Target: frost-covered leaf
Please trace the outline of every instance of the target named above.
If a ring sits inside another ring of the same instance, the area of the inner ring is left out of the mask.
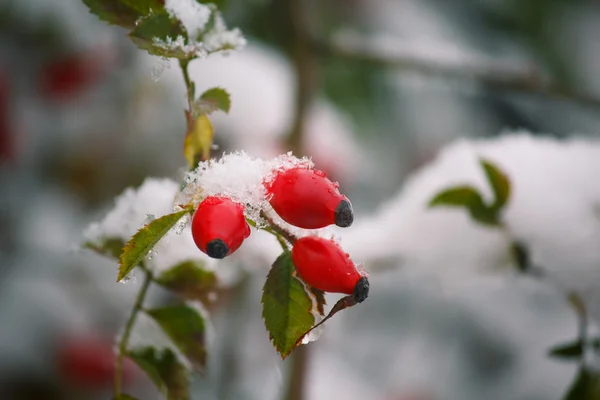
[[[188,44],[188,40],[187,35],[180,21],[172,17],[169,13],[163,12],[164,13],[153,14],[141,20],[135,28],[129,33],[129,37],[140,48],[147,51],[151,54],[163,57],[172,57],[182,59],[186,59],[193,58],[196,52],[195,46]]]
[[[145,15],[129,3],[134,1],[116,0],[83,0],[83,3],[88,6],[91,12],[107,23],[120,26],[125,28],[132,29],[135,27],[137,21]]]
[[[209,303],[210,294],[216,289],[217,281],[216,275],[213,271],[209,271],[203,268],[203,263],[199,261],[189,260],[177,265],[163,272],[155,281],[164,287],[177,293],[183,297],[190,300],[199,300],[206,304]]]
[[[202,373],[206,363],[207,352],[205,342],[205,323],[204,319],[196,309],[187,305],[174,305],[148,310],[145,312],[156,321],[177,347],[192,363]]]
[[[184,210],[163,216],[154,220],[138,230],[125,246],[120,256],[120,263],[117,281],[121,280],[129,274],[144,258],[148,253],[156,244],[183,216],[191,210],[185,208]]]
[[[584,367],[580,368],[579,372],[574,382],[571,386],[563,399],[564,400],[600,400],[600,375],[596,372],[590,370]]]
[[[148,376],[162,393],[167,396],[167,400],[189,400],[189,372],[185,366],[180,362],[175,354],[172,350],[167,348],[159,349],[152,347],[144,347],[128,351],[128,357],[134,361]]]
[[[478,222],[487,225],[498,225],[498,217],[496,212],[488,207],[484,202],[482,197],[476,189],[470,186],[457,186],[443,191],[437,194],[429,203],[429,207],[437,207],[441,206],[452,207],[459,207],[466,208],[469,212],[472,218]]]
[[[285,359],[297,345],[298,338],[314,324],[315,318],[311,312],[312,302],[303,285],[293,274],[294,268],[290,252],[286,251],[279,256],[271,268],[264,285],[262,298],[263,310],[262,315],[271,340],[279,354]]]
[[[87,249],[91,250],[101,255],[112,257],[119,260],[120,255],[125,244],[123,240],[119,238],[102,238],[101,240],[95,241],[88,241],[84,242],[82,246]]]
[[[194,103],[193,106],[194,115],[207,114],[220,110],[228,113],[231,105],[229,93],[224,88],[215,87],[205,91]]]
[[[492,208],[497,211],[502,209],[507,203],[509,199],[511,191],[510,181],[506,175],[495,165],[489,161],[484,159],[480,159],[480,163],[484,170],[487,179],[494,193],[494,201]]]
[[[210,159],[210,152],[214,135],[214,130],[211,122],[207,115],[203,114],[198,117],[189,117],[188,124],[188,130],[184,142],[184,155],[189,167],[192,168],[201,161]]]

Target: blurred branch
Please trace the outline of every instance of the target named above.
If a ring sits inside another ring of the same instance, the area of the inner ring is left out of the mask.
[[[526,66],[504,65],[494,60],[484,58],[472,57],[446,51],[446,55],[439,56],[447,49],[436,49],[435,53],[421,50],[414,46],[407,46],[397,40],[390,40],[386,43],[382,38],[369,38],[359,34],[346,33],[328,42],[316,40],[312,42],[314,48],[320,57],[333,57],[369,63],[382,67],[407,70],[454,79],[470,80],[492,88],[544,95],[553,98],[571,101],[600,109],[600,99],[591,94],[581,92],[555,82],[534,66]]]
[[[308,366],[309,354],[309,347],[306,345],[300,345],[294,352],[291,357],[292,361],[291,370],[287,389],[285,394],[282,398],[285,400],[301,400],[305,398],[305,384]]]
[[[287,17],[289,20],[292,37],[292,58],[295,71],[297,89],[296,94],[294,116],[291,130],[287,138],[287,146],[296,156],[301,156],[302,137],[305,129],[307,114],[318,85],[317,75],[318,69],[318,59],[313,47],[309,27],[310,26],[308,4],[308,0],[287,0]]]

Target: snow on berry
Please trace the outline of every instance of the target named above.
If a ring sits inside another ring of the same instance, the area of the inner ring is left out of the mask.
[[[277,172],[296,167],[314,168],[313,162],[306,158],[295,158],[291,153],[285,154],[269,160],[253,157],[242,151],[227,154],[220,159],[201,162],[195,170],[187,173],[184,179],[185,186],[176,199],[176,203],[180,208],[191,203],[195,208],[205,198],[209,196],[221,196],[228,197],[234,201],[245,205],[245,216],[261,225],[265,223],[261,215],[261,211],[270,212],[271,208],[263,182],[270,180]]]

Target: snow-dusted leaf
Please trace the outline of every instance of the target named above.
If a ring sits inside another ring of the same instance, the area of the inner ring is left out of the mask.
[[[125,244],[123,240],[119,238],[102,238],[101,240],[95,241],[88,241],[84,242],[82,246],[87,249],[91,250],[101,255],[112,257],[119,260],[120,255]]]
[[[83,0],[83,4],[87,5],[91,12],[97,16],[102,20],[110,24],[116,25],[130,29],[134,28],[137,20],[144,16],[144,14],[124,0]]]
[[[174,18],[166,12],[153,14],[141,20],[133,30],[129,33],[129,37],[140,48],[147,51],[151,54],[163,57],[172,57],[182,59],[189,59],[194,57],[196,50],[193,45],[188,45],[188,40],[187,35],[180,21]]]
[[[298,338],[314,324],[315,318],[311,312],[312,302],[302,283],[293,275],[294,269],[290,251],[286,251],[279,256],[271,268],[264,285],[262,298],[263,310],[262,315],[271,340],[279,354],[285,359],[298,344]]]
[[[128,351],[128,357],[134,361],[148,376],[162,393],[170,400],[189,400],[189,372],[185,366],[180,362],[175,354],[172,350],[167,348],[159,349],[152,347],[144,347]]]
[[[215,87],[205,91],[193,104],[193,110],[195,115],[208,114],[220,110],[228,113],[231,105],[229,93],[224,89],[219,87]]]
[[[177,265],[163,272],[155,281],[164,287],[177,293],[183,297],[190,300],[199,300],[208,305],[211,293],[216,289],[217,279],[214,272],[204,269],[202,262],[194,260],[188,260]]]
[[[492,206],[493,209],[499,211],[506,205],[509,199],[511,191],[510,181],[506,175],[498,167],[488,160],[480,159],[480,163],[484,170],[487,179],[494,193],[494,202]]]
[[[466,208],[469,212],[472,218],[478,222],[487,225],[497,225],[499,222],[497,212],[491,209],[485,204],[481,195],[476,189],[470,186],[459,186],[447,189],[437,194],[429,203],[429,207],[437,207],[441,206],[448,207],[457,207]]]
[[[147,310],[146,313],[154,319],[182,353],[189,359],[196,369],[203,373],[206,364],[207,352],[205,342],[205,321],[201,314],[194,308],[185,304],[181,305],[169,306]]]
[[[144,258],[148,253],[156,244],[183,216],[191,210],[185,209],[181,211],[165,215],[152,221],[140,229],[129,241],[125,246],[120,256],[119,265],[120,263],[117,281],[120,281],[128,275]]]
[[[583,366],[579,370],[577,377],[562,400],[600,400],[600,375],[596,372],[590,370]]]
[[[214,130],[211,122],[207,115],[203,114],[198,117],[194,117],[188,116],[188,130],[184,142],[184,155],[189,167],[192,168],[196,166],[199,161],[210,159],[210,152],[214,135]]]

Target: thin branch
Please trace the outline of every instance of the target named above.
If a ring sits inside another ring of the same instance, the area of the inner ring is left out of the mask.
[[[593,107],[600,108],[600,98],[588,93],[584,93],[565,86],[552,80],[536,67],[528,66],[503,65],[494,60],[482,58],[457,57],[456,54],[443,58],[432,54],[418,53],[413,46],[406,47],[401,43],[382,43],[378,40],[367,38],[354,34],[348,34],[329,42],[313,41],[313,46],[321,57],[333,57],[370,63],[382,67],[414,71],[426,74],[440,76],[446,78],[467,80],[476,82],[492,88],[543,95],[557,99],[570,101]]]
[[[272,218],[267,215],[264,211],[261,211],[261,217],[266,220],[269,226],[269,229],[265,229],[266,231],[276,235],[282,237],[292,245],[296,242],[297,238],[292,234],[284,228],[275,223]]]
[[[151,272],[144,268],[144,280],[136,298],[135,302],[126,324],[118,345],[118,352],[115,367],[115,376],[114,389],[115,397],[117,398],[121,395],[122,387],[123,362],[127,351],[128,342],[131,335],[132,329],[135,323],[137,316],[142,309],[143,303],[148,289],[153,277]]]
[[[292,355],[291,372],[290,370],[288,385],[285,393],[283,397],[284,400],[303,400],[305,397],[305,384],[308,366],[310,347],[306,345],[302,345],[297,348]]]

